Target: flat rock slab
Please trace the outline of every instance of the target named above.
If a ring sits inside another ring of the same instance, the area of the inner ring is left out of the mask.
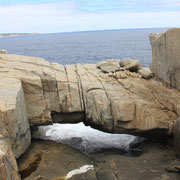
[[[97,179],[100,180],[146,180],[179,180],[180,178],[180,174],[176,172],[177,173],[170,173],[164,168],[172,163],[177,163],[176,156],[176,154],[173,148],[160,144],[156,143],[149,143],[151,144],[146,144],[144,147],[144,152],[141,156],[137,157],[131,157],[116,155],[108,155],[100,157],[94,158],[95,170],[97,175]]]
[[[176,154],[173,148],[168,146],[156,143],[147,143],[144,147],[144,152],[141,156],[137,157],[132,157],[119,155],[115,153],[110,155],[104,155],[91,157],[87,157],[82,154],[78,151],[71,148],[65,145],[59,144],[49,141],[34,141],[34,139],[29,149],[18,161],[19,168],[22,176],[22,170],[29,166],[33,166],[33,159],[37,159],[37,157],[40,153],[41,158],[36,167],[25,179],[26,180],[38,179],[45,180],[63,180],[63,177],[67,175],[70,171],[86,164],[90,164],[94,166],[94,170],[90,170],[85,173],[73,176],[69,179],[76,180],[81,180],[85,179],[90,180],[130,180],[145,180],[143,179],[152,180],[180,180],[180,174],[176,172],[177,173],[169,173],[165,167],[168,167],[179,162],[176,158]]]
[[[33,142],[30,147],[27,151],[18,161],[19,169],[22,179],[29,180],[35,179],[38,180],[46,180],[65,179],[66,175],[71,171],[79,168],[86,165],[90,165],[93,166],[93,165],[92,161],[78,151],[67,146],[62,144],[50,141],[45,141],[39,140]],[[71,177],[70,179],[75,180],[82,180],[86,179],[91,180],[96,180],[96,178],[95,171],[90,169],[86,172],[81,174],[77,174]]]

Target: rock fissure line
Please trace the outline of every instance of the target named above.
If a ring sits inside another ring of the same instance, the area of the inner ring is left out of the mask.
[[[79,91],[80,96],[79,96],[81,100],[82,98],[81,109],[83,110],[84,118],[83,123],[85,124],[86,110],[84,96],[83,88],[82,84],[81,77],[78,72],[77,64],[75,64],[77,79],[78,79]]]
[[[112,116],[111,121],[112,123],[111,132],[114,132],[114,127],[115,129],[114,124],[114,119],[112,111],[112,106],[110,97],[109,97],[104,85],[99,77],[97,76],[93,73],[89,71],[87,72],[91,73],[94,77],[96,77],[102,86],[107,98],[109,102],[110,110],[110,115]]]

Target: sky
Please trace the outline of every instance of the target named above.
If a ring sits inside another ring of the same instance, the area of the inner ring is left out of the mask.
[[[180,27],[180,0],[0,0],[0,33],[25,33],[29,32],[40,33],[72,32],[77,31],[105,30],[112,29],[122,29],[145,28],[168,27]]]

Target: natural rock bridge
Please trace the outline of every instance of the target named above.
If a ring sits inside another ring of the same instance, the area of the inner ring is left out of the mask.
[[[156,77],[148,80],[142,78],[136,73],[124,71],[120,72],[121,74],[116,73],[111,77],[108,73],[104,73],[93,64],[79,64],[63,66],[57,63],[51,63],[40,58],[6,54],[0,54],[0,123],[1,127],[0,132],[0,179],[19,179],[15,157],[17,158],[24,152],[31,143],[30,126],[35,126],[49,124],[54,122],[59,123],[74,123],[83,121],[85,124],[101,130],[112,133],[125,133],[145,136],[152,138],[157,138],[171,134],[174,121],[180,116],[180,92],[174,88],[169,86],[163,81]]]

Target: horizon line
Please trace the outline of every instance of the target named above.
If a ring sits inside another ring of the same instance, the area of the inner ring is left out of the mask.
[[[177,28],[175,27],[151,27],[147,28],[130,28],[114,29],[106,29],[90,30],[83,30],[71,31],[65,32],[67,31],[61,32],[42,32],[44,33],[40,32],[26,32],[18,33],[19,32],[14,33],[16,32],[12,33],[7,32],[5,33],[0,33],[0,35],[5,34],[35,34],[39,35],[44,34],[51,34],[66,33],[78,33],[87,32],[91,32],[106,31],[112,31],[127,30],[136,30],[151,29],[162,29]]]

